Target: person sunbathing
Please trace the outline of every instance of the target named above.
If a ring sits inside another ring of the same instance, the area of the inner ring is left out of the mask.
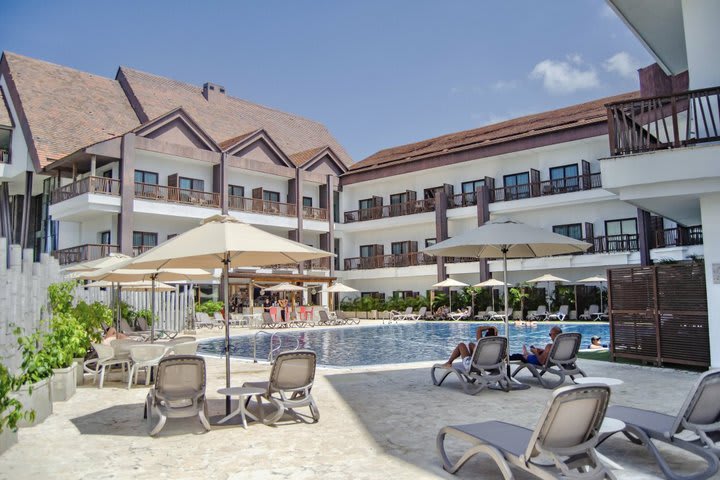
[[[102,344],[109,345],[113,340],[120,339],[128,339],[129,337],[121,332],[117,332],[114,327],[110,327],[105,331]]]
[[[476,345],[474,342],[460,342],[453,351],[448,361],[442,366],[445,368],[451,368],[453,363],[457,358],[462,357],[463,364],[465,365],[466,369],[469,369],[472,355]],[[476,341],[483,337],[483,331],[485,337],[496,336],[498,335],[498,329],[494,326],[479,326],[476,330]]]
[[[554,341],[557,336],[562,333],[562,328],[555,326],[550,331],[549,335],[553,342],[547,344],[544,349],[539,349],[531,345],[529,350],[526,345],[523,345],[521,354],[512,354],[509,358],[510,361],[522,361],[526,363],[531,363],[535,365],[543,365],[547,359],[552,347]]]

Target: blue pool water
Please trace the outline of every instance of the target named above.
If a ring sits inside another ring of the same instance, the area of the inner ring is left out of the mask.
[[[346,328],[319,328],[303,331],[279,330],[273,341],[273,348],[282,342],[282,349],[294,349],[296,345],[315,351],[318,356],[318,364],[328,366],[352,366],[446,360],[457,343],[461,341],[474,341],[477,323],[420,323],[365,326]],[[549,331],[556,324],[542,323],[535,327],[517,327],[510,324],[510,353],[520,353],[523,344],[543,346],[550,342]],[[582,348],[587,348],[592,335],[599,335],[605,344],[609,339],[609,326],[605,324],[558,324],[566,332],[578,332],[582,334]],[[230,356],[253,359],[253,335],[230,338]],[[224,338],[201,341],[197,352],[214,355],[224,355]],[[270,335],[257,335],[257,360],[267,360],[270,346]],[[505,330],[499,325],[500,335]]]

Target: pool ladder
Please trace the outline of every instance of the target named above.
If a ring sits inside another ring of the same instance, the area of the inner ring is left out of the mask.
[[[283,346],[283,341],[282,343],[284,337],[278,336],[279,341],[277,346],[273,348],[273,341],[276,335],[286,332],[269,332],[261,330],[256,332],[253,339],[253,362],[257,364],[256,350],[257,344],[257,340],[259,335],[270,335],[270,349],[268,355],[268,360],[271,364],[273,362],[274,354],[279,352]],[[291,350],[298,350],[300,347],[299,337],[295,336],[295,343],[296,341],[295,347]]]

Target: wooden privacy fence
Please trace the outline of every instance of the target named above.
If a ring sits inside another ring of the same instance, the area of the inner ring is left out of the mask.
[[[6,238],[0,238],[0,360],[11,372],[20,367],[21,360],[18,349],[17,339],[13,331],[16,326],[21,327],[25,334],[30,334],[42,326],[41,320],[47,316],[47,289],[50,284],[60,281],[60,274],[58,262],[47,254],[42,254],[39,263],[33,261],[33,249],[27,249],[23,251],[19,245],[8,246]]]
[[[158,318],[156,329],[164,330],[181,331],[191,326],[190,320],[194,312],[194,293],[191,285],[177,285],[174,291],[156,292],[155,313]],[[86,288],[81,285],[75,289],[75,301],[83,300],[88,303],[92,303],[98,301],[107,305],[112,306],[113,293],[112,289]],[[151,309],[151,291],[126,291],[121,289],[121,300],[132,306],[134,310]]]
[[[628,358],[652,362],[658,366],[667,363],[709,367],[710,361],[707,303],[704,264],[694,263],[608,269],[608,291],[609,299],[612,358]]]

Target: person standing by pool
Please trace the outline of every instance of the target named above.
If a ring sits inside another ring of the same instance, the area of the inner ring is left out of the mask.
[[[473,342],[466,343],[460,342],[453,351],[449,359],[443,366],[446,368],[451,368],[453,363],[457,358],[462,357],[464,366],[465,365],[467,369],[471,360],[472,354],[475,348],[476,344]],[[496,336],[498,335],[498,329],[494,326],[479,326],[476,330],[476,341],[481,339],[483,336],[483,331],[485,337]]]

